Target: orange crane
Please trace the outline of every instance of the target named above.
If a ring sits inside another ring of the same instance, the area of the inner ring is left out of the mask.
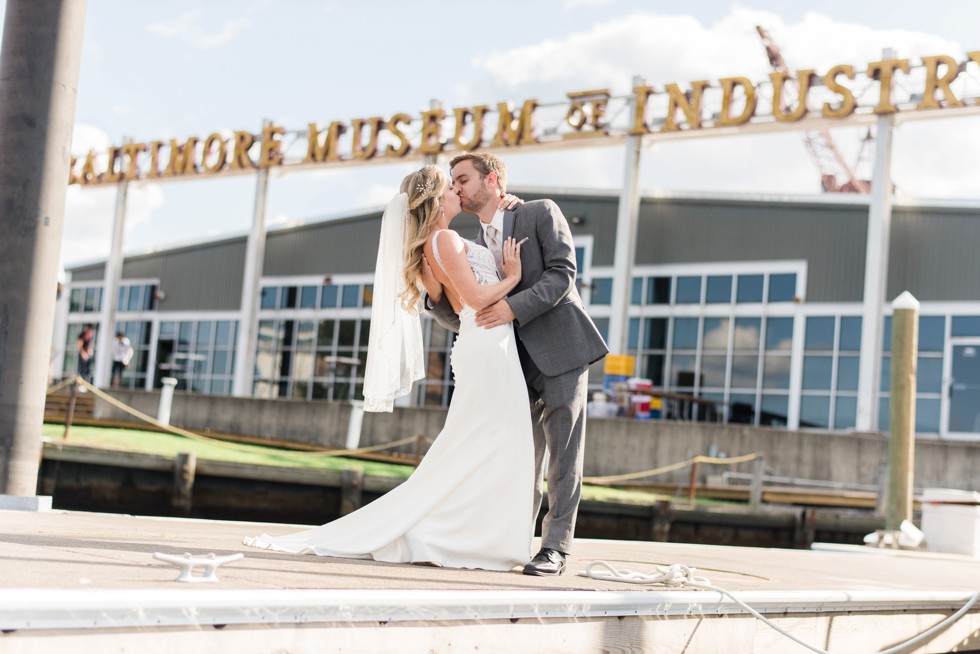
[[[822,187],[825,192],[838,193],[859,193],[866,194],[870,192],[870,181],[857,178],[853,168],[845,160],[828,130],[804,132],[803,139],[808,152],[820,171]],[[757,31],[765,48],[766,54],[774,71],[788,73],[788,78],[783,87],[784,108],[789,109],[789,102],[784,98],[788,95],[796,95],[798,90],[798,82],[784,61],[780,51],[765,28],[756,25]],[[869,129],[862,145],[862,152],[873,138]]]

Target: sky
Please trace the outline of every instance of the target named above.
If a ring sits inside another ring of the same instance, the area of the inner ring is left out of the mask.
[[[615,94],[628,94],[634,74],[655,86],[736,75],[764,81],[771,70],[753,26],[767,27],[791,68],[825,69],[842,62],[861,68],[891,46],[901,58],[945,53],[962,60],[966,51],[980,49],[980,3],[975,0],[824,0],[820,2],[765,0],[670,2],[659,0],[499,0],[495,2],[288,0],[88,0],[73,142],[76,155],[130,139],[146,141],[245,129],[259,132],[264,118],[290,129],[305,129],[307,123],[421,112],[436,98],[448,107],[505,101],[563,101],[568,91],[607,87]],[[820,177],[797,132],[687,140],[645,146],[639,180],[644,192],[692,192],[818,194]],[[253,176],[195,181],[130,185],[124,251],[129,254],[248,232],[256,190]],[[906,122],[894,130],[893,178],[904,197],[980,202],[980,117]],[[384,205],[414,164],[399,163],[273,175],[269,190],[266,224],[271,228]],[[512,187],[619,189],[623,178],[623,148],[595,148],[547,154],[507,155]],[[62,250],[62,265],[103,259],[109,252],[116,189],[69,187]],[[846,159],[857,162],[863,128],[846,127],[833,130]]]

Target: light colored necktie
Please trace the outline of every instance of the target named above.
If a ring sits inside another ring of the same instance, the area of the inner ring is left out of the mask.
[[[498,270],[502,270],[502,253],[498,234],[496,228],[492,225],[487,225],[485,234],[488,246],[494,257]]]

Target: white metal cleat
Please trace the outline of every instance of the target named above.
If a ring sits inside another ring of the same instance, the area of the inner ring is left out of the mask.
[[[218,567],[224,564],[243,559],[245,554],[239,553],[218,557],[213,553],[203,556],[194,557],[189,553],[180,556],[154,552],[153,558],[181,567],[181,573],[176,577],[174,581],[191,583],[214,582],[219,581],[215,573]],[[203,568],[202,574],[193,575],[194,568]]]

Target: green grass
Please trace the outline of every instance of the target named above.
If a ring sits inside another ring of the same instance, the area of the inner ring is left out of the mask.
[[[304,454],[296,451],[264,446],[235,444],[231,447],[219,442],[205,442],[167,433],[129,429],[77,426],[71,427],[68,441],[63,441],[64,427],[59,424],[43,424],[42,434],[53,441],[109,450],[133,452],[171,457],[183,452],[194,452],[198,459],[259,465],[322,470],[360,469],[365,475],[407,478],[415,468],[409,465],[391,464],[352,458]],[[645,491],[623,490],[599,486],[583,485],[583,499],[630,504],[650,504],[668,497]]]

